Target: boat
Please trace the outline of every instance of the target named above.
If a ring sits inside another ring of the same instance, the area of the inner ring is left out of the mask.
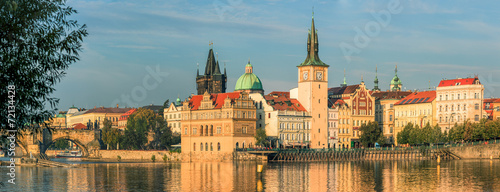
[[[82,152],[80,151],[65,151],[63,152],[59,152],[56,156],[56,158],[81,158],[82,156]]]

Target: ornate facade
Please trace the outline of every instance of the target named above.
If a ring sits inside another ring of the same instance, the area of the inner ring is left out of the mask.
[[[214,56],[213,48],[211,46],[210,48],[205,68],[205,72],[203,75],[199,75],[199,69],[197,69],[196,82],[196,87],[198,95],[202,95],[206,92],[211,93],[226,93],[226,86],[227,80],[226,69],[224,69],[223,75],[220,70],[219,63]]]

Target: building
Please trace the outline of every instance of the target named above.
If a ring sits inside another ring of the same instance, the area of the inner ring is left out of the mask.
[[[264,94],[264,92],[261,81],[260,80],[253,72],[253,67],[250,63],[250,59],[245,67],[245,73],[241,76],[239,78],[236,83],[235,87],[235,91],[239,92],[256,93]]]
[[[500,107],[500,98],[491,98],[487,99],[484,99],[483,102],[483,108],[487,115],[488,115],[488,119],[493,120],[495,120],[500,119],[498,115],[499,115]]]
[[[178,97],[175,102],[172,102],[169,107],[164,109],[164,119],[167,121],[168,125],[169,126],[170,126],[173,133],[180,134],[181,132],[181,119],[182,103],[181,99]]]
[[[384,137],[386,138],[386,143],[389,144],[394,143],[394,125],[395,117],[394,108],[394,104],[412,93],[411,91],[376,91],[371,94],[375,99],[375,121],[379,122],[379,127],[382,129]]]
[[[112,128],[118,128],[118,123],[121,115],[132,109],[130,108],[118,108],[118,104],[116,108],[93,107],[95,108],[89,110],[77,112],[68,117],[67,116],[68,124],[68,128],[72,128],[79,123],[86,125],[88,129],[95,129],[97,128],[102,129],[104,125],[104,119],[109,119],[112,123]]]
[[[429,123],[431,126],[435,125],[436,121],[434,114],[436,107],[435,102],[436,104],[436,91],[425,91],[421,92],[417,92],[413,93],[402,99],[394,104],[395,122],[395,128],[393,136],[395,145],[398,145],[397,134],[402,131],[407,124],[411,123],[421,128]]]
[[[132,109],[131,109],[120,116],[118,122],[118,126],[117,128],[121,130],[124,130],[127,126],[128,119],[130,115],[131,115],[137,111],[138,110],[134,108]]]
[[[334,99],[329,99],[328,108],[328,148],[334,148],[338,146],[338,130],[339,116],[339,112],[340,104],[338,103],[334,103]]]
[[[487,114],[482,110],[483,103],[484,87],[480,82],[477,76],[473,78],[462,78],[446,80],[441,80],[436,90],[437,99],[436,102],[436,110],[435,117],[443,132],[448,130],[456,123],[461,123],[465,121],[475,122],[479,122],[481,118],[487,118]]]
[[[321,61],[318,54],[319,47],[317,31],[315,27],[314,17],[312,17],[311,29],[309,31],[307,45],[307,56],[304,62],[297,66],[298,70],[298,100],[309,113],[312,117],[311,124],[311,148],[324,148],[328,147],[328,68],[329,66]]]
[[[390,86],[390,91],[401,91],[403,85],[401,81],[397,75],[397,64],[395,70],[395,75],[391,81]]]
[[[224,67],[224,74],[221,73],[218,60],[215,59],[213,48],[211,42],[205,69],[204,75],[199,75],[199,69],[197,69],[196,82],[197,86],[196,87],[198,95],[202,95],[206,92],[211,93],[226,93],[226,87],[227,79],[226,70]]]
[[[331,88],[328,91],[330,102],[335,104],[339,107],[338,118],[338,148],[356,148],[361,147],[359,139],[360,133],[359,129],[362,124],[366,124],[375,120],[375,100],[371,95],[370,90],[367,89],[363,81],[360,83],[362,84]]]
[[[232,152],[238,148],[244,148],[251,147],[255,144],[256,124],[256,109],[254,101],[248,97],[248,93],[244,92],[238,92],[211,94],[206,92],[202,95],[193,95],[190,99],[183,102],[181,114],[181,127],[182,125],[181,143],[182,153],[188,153],[192,155],[208,154]]]

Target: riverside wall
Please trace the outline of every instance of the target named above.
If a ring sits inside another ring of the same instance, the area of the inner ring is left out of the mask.
[[[500,158],[500,143],[492,144],[491,143],[487,144],[472,145],[466,146],[468,145],[457,147],[453,147],[449,148],[451,152],[455,154],[463,159],[487,159],[492,158],[496,159]]]

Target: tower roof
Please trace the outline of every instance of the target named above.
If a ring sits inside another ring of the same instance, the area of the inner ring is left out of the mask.
[[[244,90],[263,90],[261,81],[260,80],[254,73],[253,75],[253,67],[250,63],[250,60],[247,65],[245,67],[245,74],[242,75],[237,81],[235,87],[235,91]]]
[[[205,72],[204,75],[208,75],[221,74],[220,69],[218,62],[215,57],[214,54],[213,48],[210,48],[209,51],[205,68]]]
[[[397,75],[397,64],[395,70],[395,75],[391,81],[391,85],[402,85],[402,82],[401,81]]]
[[[312,21],[311,25],[311,29],[309,31],[308,36],[307,51],[308,53],[306,58],[304,62],[299,65],[300,66],[311,66],[309,65],[316,66],[327,66],[328,68],[328,65],[322,62],[319,57],[318,53],[319,47],[317,31],[315,28],[314,19],[314,11],[313,13]]]

